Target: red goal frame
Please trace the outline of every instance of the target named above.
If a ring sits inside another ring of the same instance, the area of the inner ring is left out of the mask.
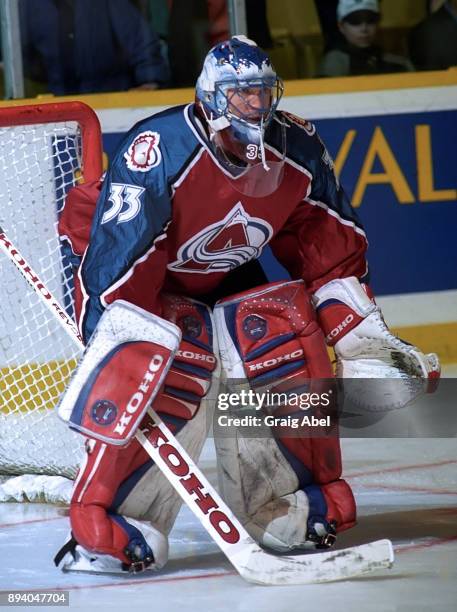
[[[82,166],[81,171],[85,182],[99,179],[103,172],[102,159],[102,137],[100,123],[95,111],[85,103],[78,101],[70,102],[62,102],[16,106],[12,106],[0,108],[0,127],[54,123],[69,121],[77,122],[81,126],[82,144]]]

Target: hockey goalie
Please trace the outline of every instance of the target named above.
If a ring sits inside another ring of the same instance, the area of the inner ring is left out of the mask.
[[[306,381],[330,380],[334,374],[325,343],[335,347],[338,377],[396,378],[405,383],[398,403],[406,404],[440,375],[438,360],[390,334],[368,286],[365,234],[334,173],[333,163],[312,123],[277,109],[284,89],[267,55],[252,41],[240,35],[218,45],[208,53],[196,86],[195,103],[168,109],[140,122],[126,135],[102,183],[78,187],[70,192],[59,228],[74,264],[78,325],[88,347],[58,410],[71,426],[86,436],[86,457],[77,477],[70,508],[71,535],[55,558],[64,571],[135,571],[160,568],[167,562],[167,539],[180,507],[179,498],[133,434],[138,430],[149,435],[149,404],[196,460],[207,435],[220,380],[236,379],[252,389],[267,388],[300,392]],[[331,547],[340,532],[356,524],[356,506],[349,484],[343,479],[337,422],[330,435],[292,437],[271,429],[262,438],[232,436],[216,440],[220,492],[256,542],[268,550],[292,553]],[[293,279],[268,284],[257,261],[267,244]]]

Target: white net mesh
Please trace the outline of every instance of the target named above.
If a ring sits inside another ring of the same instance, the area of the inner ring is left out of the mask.
[[[82,438],[68,429],[55,415],[54,407],[76,362],[78,348],[7,258],[0,253],[0,473],[18,474],[35,473],[73,477],[82,456]],[[68,188],[75,184],[81,165],[81,137],[78,123],[54,123],[0,128],[0,225],[70,315],[73,315],[72,274],[69,261],[64,257],[57,235],[57,220]]]

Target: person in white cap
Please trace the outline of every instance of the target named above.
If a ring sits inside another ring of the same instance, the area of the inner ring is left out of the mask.
[[[342,42],[335,48],[325,54],[318,69],[317,76],[351,76],[411,71],[413,69],[412,64],[405,58],[387,53],[376,43],[376,38],[381,15],[378,0],[339,0],[337,8],[338,27],[343,36]]]

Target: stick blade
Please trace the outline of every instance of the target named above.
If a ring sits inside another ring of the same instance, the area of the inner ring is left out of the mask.
[[[258,547],[252,548],[243,560],[240,554],[239,563],[234,563],[242,576],[249,582],[266,585],[292,585],[311,584],[348,579],[367,574],[377,570],[387,569],[392,566],[394,559],[393,549],[390,540],[384,539],[362,545],[335,551],[309,554],[294,557],[286,556],[275,556],[267,553]]]

